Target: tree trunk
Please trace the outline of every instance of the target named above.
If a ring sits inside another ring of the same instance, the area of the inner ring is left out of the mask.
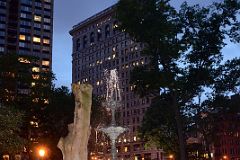
[[[178,136],[179,142],[180,160],[186,160],[189,158],[186,155],[186,144],[185,135],[183,130],[182,119],[180,114],[180,110],[178,106],[177,105],[176,101],[177,97],[176,98],[175,92],[172,98],[173,98],[173,105],[175,112],[175,116],[177,127]]]

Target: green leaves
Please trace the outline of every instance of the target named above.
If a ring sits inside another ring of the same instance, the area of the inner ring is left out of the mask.
[[[21,128],[23,123],[24,113],[20,111],[13,107],[8,106],[8,107],[1,106],[0,109],[0,131],[1,129],[0,136],[0,149],[1,153],[7,153],[12,154],[20,152],[23,150],[23,147],[25,143],[25,141],[24,139],[20,137],[19,132],[20,134],[20,128]]]

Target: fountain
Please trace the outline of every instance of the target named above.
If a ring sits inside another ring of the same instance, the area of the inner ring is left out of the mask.
[[[121,106],[121,97],[119,85],[119,80],[118,78],[116,69],[112,70],[108,71],[110,72],[105,71],[106,83],[107,90],[106,97],[106,101],[104,105],[111,110],[112,119],[111,122],[110,126],[101,128],[99,130],[106,134],[110,139],[111,141],[111,148],[112,160],[116,160],[117,158],[116,140],[120,135],[121,134],[127,130],[128,129],[116,125],[115,113],[117,108]]]

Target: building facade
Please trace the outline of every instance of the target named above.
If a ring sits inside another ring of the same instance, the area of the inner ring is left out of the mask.
[[[232,160],[240,160],[240,117],[240,113],[235,113],[237,114],[225,114],[221,116],[218,120],[218,124],[216,134],[216,139],[214,145],[214,156],[215,160],[225,160],[223,159]]]
[[[38,62],[36,65],[36,70],[42,70],[47,71],[51,70],[52,58],[52,44],[53,22],[53,0],[0,0],[0,54],[13,53],[20,55],[28,56],[32,56],[38,58]],[[23,58],[21,62],[24,62]]]
[[[147,97],[141,98],[132,92],[134,87],[130,85],[130,71],[136,66],[143,65],[148,62],[148,58],[140,56],[140,51],[143,49],[144,45],[140,43],[136,43],[128,34],[123,31],[119,31],[118,26],[119,22],[114,18],[115,10],[115,6],[112,6],[74,26],[70,32],[73,41],[72,56],[72,82],[74,83],[79,81],[83,83],[89,83],[93,85],[93,93],[100,96],[104,97],[106,93],[104,71],[106,70],[117,69],[120,81],[119,85],[122,91],[122,106],[120,109],[120,125],[128,128],[129,132],[120,137],[117,143],[118,149],[118,157],[125,160],[130,159],[140,160],[145,159],[156,159],[160,160],[163,159],[163,154],[162,150],[152,149],[145,149],[144,144],[136,135],[138,127],[140,126],[145,112],[150,104],[150,98]]]

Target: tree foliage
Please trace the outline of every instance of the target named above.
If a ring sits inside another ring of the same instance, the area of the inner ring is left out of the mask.
[[[196,113],[196,109],[192,106],[196,106],[196,99],[199,95],[203,96],[209,89],[213,91],[207,93],[210,100],[219,95],[224,95],[236,92],[240,82],[240,63],[240,59],[236,58],[223,63],[223,57],[222,50],[226,45],[224,40],[228,38],[233,42],[239,42],[239,23],[238,18],[240,5],[237,0],[226,0],[221,3],[215,3],[206,7],[200,7],[199,5],[189,6],[186,2],[182,4],[180,10],[178,11],[170,5],[169,0],[120,0],[117,6],[117,17],[121,22],[121,28],[131,36],[137,42],[143,43],[145,47],[141,54],[149,57],[150,61],[149,63],[139,67],[134,70],[131,75],[131,83],[136,86],[135,91],[143,95],[151,93],[161,93],[158,97],[160,101],[159,108],[166,98],[169,99],[163,108],[166,112],[171,107],[173,114],[170,118],[176,123],[180,157],[181,160],[186,160],[186,129],[189,125],[185,123],[185,117]],[[160,136],[156,133],[151,135],[152,130],[164,125],[160,120],[158,125],[153,126],[151,130],[145,130],[144,134],[150,133],[150,138]],[[153,113],[155,108],[152,107],[145,117],[143,124],[143,129],[148,127],[144,124],[151,125],[153,123],[146,123],[151,117],[149,113]],[[155,115],[157,117],[160,113]]]
[[[1,128],[0,137],[0,153],[6,153],[11,154],[20,153],[22,150],[23,152],[23,147],[26,142],[20,135],[21,128],[24,122],[24,113],[14,107],[9,107],[1,106],[0,109],[0,130]]]

